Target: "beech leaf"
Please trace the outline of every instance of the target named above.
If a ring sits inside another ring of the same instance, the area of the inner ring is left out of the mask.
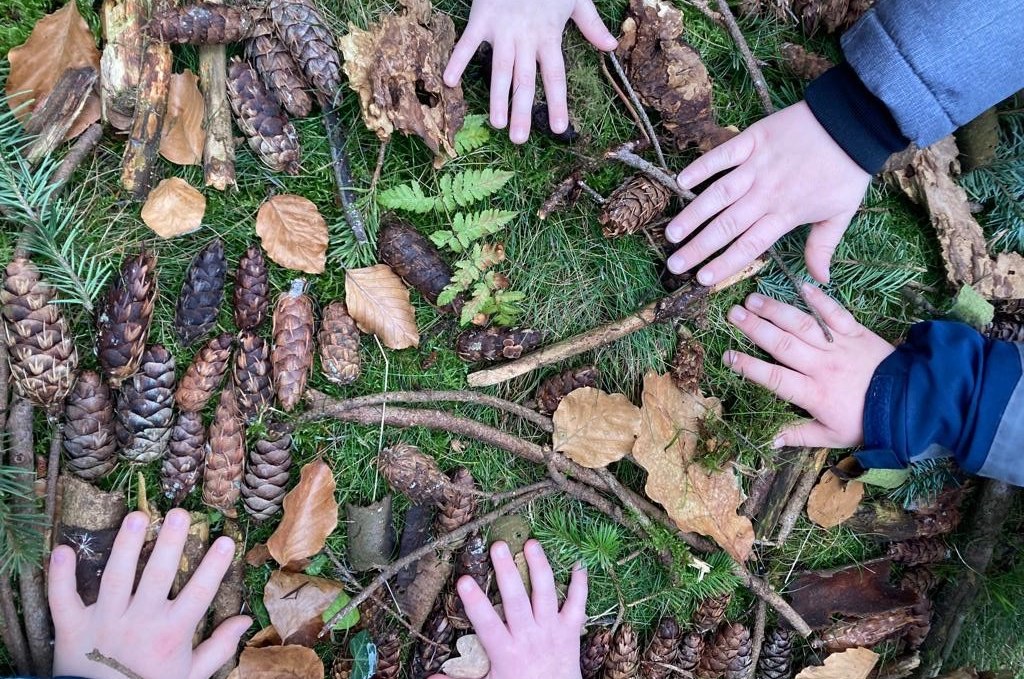
[[[388,265],[378,264],[369,267],[346,270],[346,303],[349,313],[362,331],[376,335],[385,346],[393,350],[419,346],[419,333],[415,319],[415,313],[410,301],[409,291],[401,280]]]
[[[440,671],[450,679],[483,679],[490,671],[491,663],[483,646],[476,634],[468,634],[459,638],[456,642],[457,657],[453,657],[443,663]]]
[[[879,655],[866,648],[853,648],[842,652],[832,654],[825,658],[823,665],[807,667],[798,674],[795,679],[867,679],[879,659]]]
[[[709,536],[735,559],[742,562],[749,558],[754,540],[754,532],[750,519],[736,512],[745,498],[737,478],[732,470],[713,471],[705,469],[694,460],[704,419],[710,411],[720,411],[721,405],[717,399],[684,392],[676,387],[670,375],[659,375],[651,370],[645,375],[642,399],[640,431],[633,449],[633,457],[648,473],[645,490],[649,497],[662,505],[679,528]]]
[[[315,460],[302,467],[299,483],[285,496],[283,503],[283,519],[266,543],[272,557],[286,570],[292,570],[303,561],[322,550],[326,539],[336,528],[338,521],[338,505],[334,496],[336,485],[331,468],[321,460]]]
[[[198,86],[198,77],[187,69],[183,72],[171,75],[167,100],[167,107],[161,137],[159,150],[161,155],[170,162],[180,165],[201,165],[206,136],[206,132],[203,125],[205,114],[205,103]]]
[[[23,124],[30,114],[30,107],[20,105],[32,99],[37,104],[46,97],[66,70],[88,66],[100,71],[100,53],[96,46],[95,38],[79,12],[75,0],[70,0],[63,8],[45,16],[36,23],[28,40],[8,53],[9,72],[6,84],[9,105]],[[83,109],[67,133],[66,139],[75,137],[100,118],[99,96],[94,92],[89,97]]]
[[[229,679],[325,679],[325,670],[323,664],[316,652],[309,648],[297,645],[286,645],[257,648],[245,647],[239,657],[238,665],[229,676]]]
[[[141,210],[141,217],[145,224],[161,237],[166,239],[195,231],[200,227],[205,212],[206,200],[202,193],[179,177],[162,179],[150,193]]]
[[[837,477],[831,470],[827,470],[817,484],[810,493],[807,504],[807,517],[816,524],[824,528],[831,528],[841,524],[853,516],[864,494],[864,483],[854,480],[846,482]]]
[[[609,394],[593,387],[584,387],[573,391],[562,400],[554,414],[553,448],[585,467],[600,468],[623,458],[631,452],[640,427],[640,410],[622,394]]]
[[[323,625],[323,615],[344,591],[340,582],[299,573],[275,571],[270,577],[264,589],[263,600],[272,624],[285,644],[296,644],[312,647],[318,642],[317,636]]]
[[[276,263],[286,268],[312,274],[319,274],[324,272],[328,242],[328,232],[326,223],[313,202],[304,197],[290,194],[282,194],[271,197],[260,206],[257,214],[256,231],[268,256]]]

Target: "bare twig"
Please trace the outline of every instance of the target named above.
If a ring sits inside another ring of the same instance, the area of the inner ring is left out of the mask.
[[[325,106],[323,113],[323,119],[327,134],[340,204],[343,209],[346,220],[358,243],[365,244],[368,240],[361,213],[358,208],[353,190],[354,184],[348,159],[344,149],[345,141],[345,134],[336,109]]]
[[[724,22],[723,18],[719,13],[714,11],[705,0],[688,0],[688,4],[699,10],[705,17],[714,23],[724,27]]]
[[[19,675],[27,676],[32,673],[31,657],[14,600],[14,592],[9,579],[6,575],[0,575],[0,638],[3,642],[5,648],[11,656],[16,670]]]
[[[643,136],[650,143],[651,141],[646,128],[629,98],[622,90],[616,79],[612,75],[608,69],[606,60],[601,59],[601,68],[602,72],[611,85],[616,94],[625,107]]]
[[[651,526],[652,521],[632,499],[626,489],[611,472],[606,468],[601,468],[596,470],[598,474],[604,481],[609,491],[618,498],[621,503],[633,514],[638,522],[646,529]]]
[[[789,538],[815,484],[827,456],[827,449],[820,449],[815,455],[813,463],[804,473],[790,497],[779,520],[779,529],[775,539],[775,545],[781,545]]]
[[[380,178],[389,141],[387,140],[381,142],[378,152],[376,164],[372,175],[369,187],[369,193],[372,195],[375,191]]]
[[[64,409],[62,405],[58,412],[47,415],[52,431],[49,450],[47,471],[45,508],[47,519],[47,532],[48,536],[45,541],[45,545],[48,551],[53,542],[50,536],[55,527],[58,477],[63,439],[63,429],[62,422]]]
[[[121,674],[129,679],[146,679],[117,660],[102,653],[96,648],[85,655],[87,659],[106,666]]]
[[[721,23],[730,35],[735,43],[741,54],[751,78],[756,91],[766,112],[770,114],[775,111],[763,73],[746,40],[726,0],[717,0],[717,5],[721,18]]]
[[[831,343],[835,340],[830,329],[814,306],[808,300],[803,289],[803,283],[785,263],[782,259],[774,245],[767,252],[774,262],[779,268],[801,298],[804,302],[807,309],[822,331],[827,341]]]
[[[606,158],[617,160],[643,173],[651,179],[662,185],[681,199],[688,202],[693,200],[697,197],[693,192],[680,186],[676,180],[665,171],[634,153],[635,142],[628,142],[605,154]]]
[[[739,576],[742,582],[748,589],[776,611],[780,617],[786,620],[797,633],[806,638],[812,633],[811,628],[795,610],[776,592],[764,581],[755,576],[741,564],[735,563],[733,567],[735,574]]]
[[[505,502],[546,488],[549,483],[548,479],[502,493],[487,493],[482,497],[485,501],[493,503]]]
[[[581,179],[577,184],[583,193],[586,193],[598,206],[603,206],[607,199]]]
[[[632,86],[623,68],[614,51],[607,53],[608,58],[611,62],[624,88],[634,105],[637,113],[643,122],[643,126],[652,145],[661,168],[668,169],[660,144],[653,126],[643,107],[642,103]]]
[[[767,607],[766,603],[763,599],[758,602],[755,614],[755,623],[752,636],[751,659],[750,665],[745,679],[754,679],[757,671],[757,667],[764,642],[766,622],[766,613]]]
[[[78,137],[53,174],[50,179],[50,186],[61,186],[66,183],[71,176],[81,164],[94,150],[103,136],[103,125],[97,122],[91,125]]]

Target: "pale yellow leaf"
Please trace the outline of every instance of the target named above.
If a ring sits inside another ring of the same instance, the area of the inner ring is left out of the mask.
[[[879,655],[868,649],[862,648],[853,648],[839,653],[835,653],[826,657],[823,665],[807,667],[798,674],[795,679],[867,679],[879,659]]]
[[[385,346],[392,349],[401,349],[419,346],[419,332],[416,325],[414,309],[411,304],[409,292],[399,277],[387,265],[379,264],[374,266],[346,270],[346,304],[350,315],[356,322],[360,330],[376,335]]]
[[[292,569],[305,559],[318,553],[323,549],[326,539],[336,528],[338,520],[338,506],[334,496],[336,484],[330,467],[321,460],[315,460],[302,467],[298,484],[286,494],[283,503],[283,517],[277,528],[267,541],[267,547],[271,556],[285,569]]]
[[[290,194],[275,195],[263,203],[259,209],[256,222],[256,231],[268,256],[276,263],[286,268],[313,274],[323,273],[325,267],[328,242],[327,225],[314,203],[304,197]]]
[[[583,387],[572,392],[562,400],[553,416],[553,448],[585,467],[600,468],[623,458],[631,452],[640,426],[640,410],[622,394],[609,394],[593,387]]]
[[[167,99],[167,107],[162,130],[159,150],[161,155],[170,162],[180,165],[201,165],[206,135],[203,125],[205,114],[205,105],[203,97],[198,87],[198,78],[187,68],[184,72],[172,74]]]
[[[808,518],[816,524],[825,528],[831,528],[841,524],[853,516],[864,494],[864,484],[855,480],[845,482],[838,478],[832,471],[828,469],[810,493],[807,504],[807,510]]]
[[[151,191],[141,210],[141,217],[145,224],[164,239],[194,231],[200,227],[205,212],[206,200],[202,193],[190,185],[182,178],[172,177],[163,180]]]

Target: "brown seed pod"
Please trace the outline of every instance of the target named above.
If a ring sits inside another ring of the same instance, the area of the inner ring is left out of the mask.
[[[340,385],[347,385],[357,380],[360,374],[360,332],[355,322],[348,313],[345,303],[341,301],[331,302],[324,310],[318,339],[321,367],[324,376],[330,381]]]
[[[613,638],[604,666],[602,675],[603,679],[637,679],[639,668],[639,659],[640,653],[638,636],[630,623],[623,623],[618,629]]]
[[[126,260],[118,276],[113,280],[97,317],[98,336],[97,340],[99,361],[112,387],[118,387],[122,381],[135,373],[139,366],[149,333],[157,290],[155,272],[155,258],[144,251],[137,256]]]
[[[629,178],[609,195],[598,218],[599,223],[603,226],[602,232],[607,239],[637,233],[661,215],[668,207],[672,194],[662,185],[638,173]]]
[[[163,345],[155,344],[148,347],[143,354],[138,372],[122,384],[117,400],[115,429],[122,457],[135,463],[148,463],[161,457],[167,448],[172,423],[175,385],[175,362],[170,352]]]
[[[464,576],[470,576],[486,594],[491,576],[491,568],[487,540],[478,532],[474,532],[467,540],[459,552],[455,562],[453,582],[456,582]],[[472,624],[466,615],[464,604],[453,587],[446,600],[447,614],[450,621],[456,629],[465,630],[472,629]]]
[[[898,563],[913,566],[940,562],[947,558],[949,551],[944,542],[937,538],[920,538],[892,544],[888,551],[888,556]]]
[[[588,633],[582,645],[581,654],[581,671],[582,679],[596,679],[601,676],[606,659],[609,652],[612,639],[611,630],[606,628],[597,628]]]
[[[252,67],[236,57],[231,62],[228,68],[228,88],[229,100],[236,117],[237,124],[245,135],[252,150],[270,169],[296,176],[300,171],[300,148],[297,132],[287,116],[267,90]]]
[[[180,505],[193,490],[202,474],[206,453],[206,431],[200,412],[183,410],[179,412],[171,431],[168,449],[161,468],[161,485],[164,495],[176,506]]]
[[[289,479],[292,463],[291,442],[291,428],[286,423],[275,423],[269,425],[264,435],[257,439],[250,450],[241,488],[244,509],[258,521],[265,520],[280,512]]]
[[[716,597],[710,597],[702,600],[693,615],[693,623],[696,629],[701,632],[707,632],[716,628],[724,620],[727,607],[731,600],[732,596],[731,591]]]
[[[175,397],[178,407],[184,411],[201,411],[215,392],[220,386],[227,369],[233,344],[233,336],[227,332],[213,338],[197,352],[181,379]]]
[[[666,679],[673,674],[671,667],[675,665],[679,650],[680,629],[676,620],[671,617],[663,617],[659,621],[654,634],[643,653],[640,668],[640,676],[644,679]]]
[[[274,394],[270,356],[270,346],[262,337],[250,331],[243,331],[240,336],[239,348],[234,357],[233,374],[233,381],[240,413],[245,421],[250,422],[259,417],[262,412],[273,404]]]
[[[210,427],[204,474],[203,503],[219,510],[226,516],[234,519],[237,515],[235,505],[239,498],[243,472],[245,447],[244,440],[244,428],[239,414],[233,389],[229,387],[223,390]]]
[[[214,326],[223,300],[226,266],[223,243],[219,238],[212,241],[193,258],[186,273],[184,282],[176,304],[175,329],[178,338],[183,346],[188,347],[208,333]]]
[[[114,405],[109,388],[99,375],[92,371],[82,371],[67,399],[65,413],[63,448],[67,466],[74,474],[88,481],[94,481],[108,474],[115,466],[117,461],[116,454],[117,445],[114,426]]]
[[[757,673],[758,679],[792,679],[793,673],[792,663],[793,659],[793,649],[794,633],[790,630],[778,627],[767,634],[758,660]]]
[[[402,642],[401,635],[395,630],[388,630],[382,633],[372,635],[377,651],[377,667],[372,679],[398,679],[402,667],[401,660]]]
[[[448,534],[473,520],[477,507],[477,497],[474,493],[476,486],[471,472],[466,467],[458,467],[449,473],[450,485],[443,494],[436,517],[436,534],[441,535]],[[465,540],[452,543],[452,548],[459,548]]]
[[[269,284],[267,267],[263,252],[259,245],[254,244],[249,246],[240,259],[235,277],[234,298],[234,317],[237,327],[241,330],[249,330],[257,328],[264,321],[269,305]]]
[[[306,90],[308,86],[290,51],[277,35],[269,18],[260,18],[253,36],[245,43],[245,56],[260,76],[269,92],[292,117],[303,118],[308,116],[312,108],[312,100]]]
[[[390,218],[382,227],[378,240],[378,254],[380,261],[390,266],[408,285],[421,293],[431,304],[436,305],[438,297],[451,281],[452,270],[442,257],[438,249],[412,225],[402,220]],[[442,310],[451,310],[450,305]]]
[[[706,645],[697,670],[697,676],[703,679],[716,679],[721,676],[727,679],[744,679],[752,661],[752,642],[749,630],[741,623],[723,623],[710,642]]]
[[[538,388],[535,395],[538,410],[544,414],[553,414],[564,397],[575,390],[584,387],[595,387],[600,375],[599,370],[593,366],[584,366],[576,369],[570,369],[546,379]]]
[[[173,44],[192,44],[196,45],[227,44],[241,41],[252,35],[256,24],[254,14],[249,8],[215,3],[200,2],[200,3],[174,7],[155,12],[146,26],[146,32],[160,41]]]
[[[305,390],[309,373],[313,360],[314,321],[312,300],[304,293],[305,281],[300,279],[293,282],[290,290],[280,295],[276,304],[273,317],[273,344],[271,359],[276,396],[281,407],[288,413],[299,403]]]
[[[335,47],[335,38],[311,0],[270,0],[268,11],[282,40],[291,51],[293,57],[307,79],[316,89],[322,107],[336,107],[340,98],[341,76],[341,59]]]
[[[459,335],[456,341],[456,352],[462,360],[469,362],[487,361],[491,362],[518,358],[525,353],[528,353],[540,345],[542,338],[540,331],[530,329],[489,327],[491,328],[466,330]]]
[[[432,644],[421,643],[417,649],[413,658],[411,675],[412,679],[425,679],[440,671],[441,665],[450,658],[455,639],[455,629],[448,619],[443,605],[436,605],[425,623],[422,633]]]
[[[436,505],[444,501],[447,488],[451,485],[447,476],[442,472],[433,458],[425,454],[415,446],[400,443],[383,449],[378,456],[376,463],[379,470],[393,488],[409,497],[415,504]]]

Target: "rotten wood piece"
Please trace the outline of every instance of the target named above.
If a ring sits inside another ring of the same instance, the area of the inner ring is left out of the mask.
[[[97,70],[89,66],[65,71],[60,77],[49,94],[34,109],[25,127],[26,132],[35,137],[24,152],[28,161],[32,166],[51,153],[63,142],[69,130],[83,109],[96,84],[98,76]]]
[[[225,45],[201,45],[199,49],[199,86],[204,98],[205,110],[204,128],[206,132],[203,154],[204,185],[223,191],[236,185],[235,166],[235,150],[231,124],[231,112],[227,96],[227,63]],[[207,0],[219,4],[222,0]]]
[[[145,0],[103,0],[101,12],[102,31],[105,44],[100,63],[100,95],[102,120],[117,130],[124,131],[131,127],[135,105],[136,91],[138,87],[144,47],[143,36],[143,27],[146,21]]]
[[[774,478],[763,506],[755,515],[758,537],[764,539],[775,531],[781,516],[797,483],[804,473],[807,465],[811,460],[812,450],[805,448],[797,448],[787,447],[778,452],[775,457],[778,466]]]
[[[127,511],[127,497],[123,491],[106,492],[72,474],[64,474],[60,476],[61,494],[61,509],[56,534],[56,543],[70,546],[77,554],[76,569],[78,592],[86,606],[95,603],[99,591],[100,581],[112,548],[114,540]]]

